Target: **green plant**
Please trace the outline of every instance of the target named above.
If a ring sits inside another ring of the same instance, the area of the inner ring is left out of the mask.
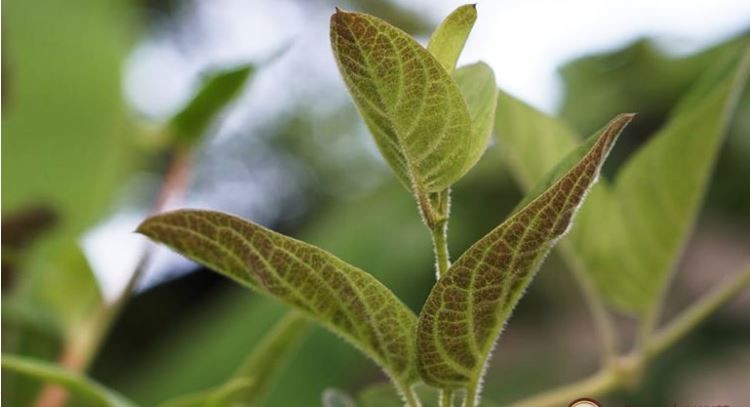
[[[637,384],[647,363],[750,283],[750,270],[744,271],[697,302],[670,323],[659,325],[659,314],[672,267],[693,224],[728,120],[748,73],[749,57],[720,62],[679,105],[668,124],[622,168],[614,183],[596,182],[609,152],[634,114],[620,114],[594,135],[583,141],[563,124],[534,110],[496,87],[493,71],[484,63],[454,68],[477,16],[474,5],[459,7],[436,29],[426,49],[402,31],[372,16],[338,10],[331,18],[331,40],[337,63],[356,105],[383,156],[403,186],[411,193],[434,247],[437,280],[418,316],[373,276],[319,248],[225,213],[185,209],[152,216],[143,222],[137,231],[256,291],[275,298],[293,308],[225,385],[168,402],[168,406],[254,404],[314,320],[344,338],[382,367],[406,405],[435,404],[451,407],[457,394],[465,407],[480,405],[481,381],[495,341],[548,253],[567,232],[559,247],[588,303],[602,339],[602,367],[598,373],[583,381],[520,401],[519,406],[551,406]],[[494,128],[503,144],[498,149],[523,188],[529,191],[510,216],[451,263],[448,247],[451,189],[483,156]],[[127,401],[82,377],[18,358],[4,357],[2,366],[59,383],[102,405],[130,405]],[[203,108],[200,96],[186,112],[173,119],[180,143],[198,138],[213,112]],[[635,348],[623,354],[610,314],[612,309],[634,315],[641,322]],[[390,387],[367,389],[357,400],[363,405],[399,405]],[[332,389],[323,395],[326,406],[355,404],[353,398]]]

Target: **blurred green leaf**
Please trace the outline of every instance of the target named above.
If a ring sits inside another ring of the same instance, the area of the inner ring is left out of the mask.
[[[622,49],[611,52],[584,57],[563,66],[560,70],[566,88],[560,115],[582,134],[588,134],[596,129],[602,122],[618,112],[627,111],[639,111],[638,128],[650,132],[660,125],[691,86],[700,79],[704,72],[718,61],[729,55],[737,55],[743,52],[750,38],[747,32],[733,39],[711,48],[686,56],[674,56],[655,41],[646,39],[639,40]]]
[[[457,85],[433,56],[406,33],[375,17],[358,13],[349,13],[338,10],[331,18],[331,42],[340,71],[358,108],[374,137],[379,149],[402,183],[420,199],[428,192],[438,192],[444,190],[464,175],[470,149],[465,140],[471,130],[470,117]]]
[[[457,61],[464,47],[466,41],[473,27],[477,17],[476,4],[468,4],[459,7],[444,19],[434,32],[431,37],[428,44],[427,49],[441,64],[449,75],[452,75]]]
[[[241,406],[252,405],[241,402],[237,403],[229,401],[238,394],[247,391],[252,388],[254,383],[253,379],[245,377],[231,379],[226,383],[214,388],[194,394],[184,395],[168,401],[160,405],[162,407],[212,407],[235,406]]]
[[[80,319],[98,295],[87,269],[69,269],[81,266],[77,242],[83,232],[104,215],[130,164],[132,150],[128,136],[129,125],[122,96],[121,73],[124,57],[129,50],[129,33],[132,28],[128,3],[76,0],[68,2],[44,1],[36,3],[16,1],[3,3],[4,25],[3,53],[2,182],[2,215],[25,212],[31,208],[44,208],[54,214],[57,223],[34,239],[20,257],[14,260],[15,280],[12,293],[3,292],[3,351],[51,359],[56,353],[60,336],[66,336],[76,328],[69,323]],[[3,389],[13,404],[26,405],[31,402],[36,385],[14,374],[3,376]],[[51,327],[62,327],[62,333],[50,333],[40,322]],[[81,289],[80,294],[61,290],[62,285],[67,289]]]
[[[174,131],[175,140],[180,143],[192,145],[198,141],[219,113],[239,95],[243,87],[254,70],[252,65],[247,64],[230,69],[221,69],[208,74],[193,98],[187,103],[185,107],[172,118],[170,124]]]
[[[4,93],[2,126],[3,140],[3,185],[2,204],[4,213],[35,205],[48,207],[60,218],[59,227],[55,230],[58,241],[71,240],[102,215],[127,167],[130,154],[121,88],[121,67],[128,43],[124,40],[129,21],[122,5],[91,0],[76,0],[64,4],[51,1],[33,5],[27,2],[10,2],[4,6],[7,36],[3,48]]]
[[[568,260],[587,271],[608,300],[620,310],[639,313],[652,309],[665,289],[670,274],[694,221],[729,118],[748,74],[747,62],[737,65],[736,57],[731,61],[724,61],[705,76],[683,100],[666,126],[661,130],[624,165],[612,188],[605,181],[593,188],[563,249]],[[495,128],[504,146],[503,153],[512,171],[523,187],[528,189],[541,173],[574,145],[578,136],[558,120],[548,117],[506,94],[501,94]],[[598,233],[603,221],[608,227],[608,234]]]
[[[617,117],[604,129],[572,152],[550,172],[547,179],[531,192],[513,215],[467,250],[450,268],[433,288],[419,317],[417,333],[418,367],[425,382],[436,387],[449,388],[467,388],[470,397],[474,398],[492,347],[503,326],[548,252],[567,230],[587,191],[597,178],[602,165],[622,130],[633,117],[625,114]]]
[[[138,232],[167,245],[186,256],[261,292],[265,293],[293,306],[351,342],[380,365],[397,384],[403,387],[417,380],[414,357],[414,327],[416,319],[411,311],[385,287],[370,275],[313,246],[282,235],[230,215],[217,212],[183,210],[153,216],[139,226]]]
[[[131,407],[135,405],[124,397],[84,376],[67,371],[55,365],[39,360],[6,354],[2,356],[2,368],[24,375],[32,377],[39,381],[58,384],[72,393],[90,402],[92,406],[111,407]]]
[[[227,383],[211,390],[201,392],[197,394],[183,396],[163,404],[163,407],[170,407],[199,405],[222,406],[255,406],[268,393],[278,376],[294,353],[302,340],[309,331],[310,324],[308,320],[297,312],[288,312],[264,338],[258,346],[253,349],[248,357]]]
[[[466,103],[471,120],[471,133],[468,140],[463,141],[469,146],[464,172],[473,168],[486,150],[493,128],[498,94],[493,71],[488,65],[482,62],[462,67],[455,72],[454,77],[460,89]]]

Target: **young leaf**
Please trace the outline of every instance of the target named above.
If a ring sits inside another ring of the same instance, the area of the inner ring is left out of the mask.
[[[493,127],[497,102],[497,90],[493,70],[482,61],[474,64],[461,67],[455,72],[454,77],[461,91],[467,105],[471,120],[471,135],[465,142],[470,145],[464,171],[469,171],[479,160],[486,149]]]
[[[47,362],[19,356],[9,355],[2,355],[2,368],[20,374],[29,376],[44,382],[54,383],[62,386],[73,394],[80,397],[93,405],[104,407],[131,407],[136,406],[132,402],[86,377],[63,369]]]
[[[333,49],[340,71],[359,110],[371,132],[381,152],[402,183],[416,195],[423,196],[429,192],[438,192],[446,189],[464,174],[470,154],[470,144],[465,142],[471,131],[470,117],[458,86],[436,59],[425,49],[407,34],[383,21],[369,15],[337,11],[331,18],[330,35]]]
[[[570,154],[550,175],[551,182],[541,183],[539,193],[531,193],[528,202],[503,223],[468,249],[452,266],[433,288],[419,317],[417,333],[418,367],[423,379],[430,385],[445,388],[467,388],[470,397],[474,397],[491,349],[502,327],[547,253],[569,227],[576,210],[590,187],[596,180],[603,163],[621,131],[633,116],[626,113],[617,117],[604,129]]]
[[[186,256],[247,286],[293,306],[351,342],[378,363],[395,382],[403,387],[418,379],[415,370],[414,329],[417,318],[395,295],[369,274],[316,247],[282,235],[234,216],[217,212],[190,210],[180,210],[150,217],[138,227],[138,232],[167,245]]]
[[[455,10],[447,17],[443,21],[434,32],[429,41],[427,49],[443,66],[450,76],[453,73],[456,63],[464,47],[466,41],[472,29],[477,17],[476,4],[468,4],[459,7]]]
[[[244,65],[233,69],[213,72],[207,76],[198,92],[186,106],[172,118],[170,125],[175,129],[175,140],[181,143],[191,144],[200,139],[217,114],[233,100],[238,94],[255,68],[251,65]]]
[[[655,306],[669,279],[669,275],[694,220],[729,117],[748,74],[748,61],[740,63],[722,63],[691,91],[667,124],[624,166],[613,185],[601,182],[593,188],[578,215],[576,224],[563,246],[566,259],[588,272],[609,302],[620,310],[637,314],[645,312]],[[502,153],[522,187],[528,189],[562,156],[574,146],[578,137],[562,121],[546,116],[501,91],[495,128],[504,146]],[[603,223],[608,226],[608,234],[594,233]]]

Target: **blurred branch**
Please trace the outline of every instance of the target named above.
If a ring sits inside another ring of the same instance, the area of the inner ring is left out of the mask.
[[[567,404],[580,397],[594,397],[603,395],[620,388],[626,388],[636,383],[647,368],[650,361],[665,351],[689,333],[697,326],[723,305],[729,301],[750,285],[750,268],[747,268],[718,286],[677,317],[668,325],[652,334],[646,340],[643,348],[638,348],[629,355],[616,356],[598,371],[589,377],[573,383],[548,391],[543,392],[512,404],[513,407],[550,407]]]
[[[151,263],[154,247],[152,243],[146,242],[139,259],[125,287],[115,301],[98,311],[87,325],[72,338],[65,343],[59,359],[60,366],[69,371],[78,373],[86,371],[95,356],[106,338],[108,332],[121,313],[125,305],[133,295],[143,275]],[[187,185],[187,179],[192,162],[192,155],[190,150],[177,148],[172,158],[156,199],[151,210],[151,215],[160,212],[170,200],[182,195]],[[67,399],[67,393],[64,388],[54,385],[47,385],[41,391],[35,403],[36,407],[55,407],[64,405]]]
[[[646,355],[650,357],[658,355],[671,346],[691,331],[719,308],[733,298],[750,285],[750,266],[738,274],[728,278],[685,311],[673,320],[669,325],[653,334],[645,349]]]
[[[32,377],[39,380],[56,383],[83,397],[100,405],[116,407],[130,407],[134,405],[131,401],[84,376],[61,368],[46,362],[24,357],[11,355],[2,355],[2,368]]]

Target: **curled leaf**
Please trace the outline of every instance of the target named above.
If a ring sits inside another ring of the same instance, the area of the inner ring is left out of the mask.
[[[501,329],[546,255],[560,237],[568,230],[576,210],[597,178],[601,167],[621,131],[634,116],[627,114],[618,116],[603,130],[573,152],[551,172],[549,179],[532,192],[513,215],[467,250],[452,266],[433,288],[419,317],[417,333],[418,367],[423,379],[430,385],[446,388],[468,388],[470,392],[475,392],[491,349]]]
[[[277,233],[234,216],[218,212],[191,210],[181,210],[153,216],[139,225],[138,232],[167,245],[178,252],[257,291],[270,295],[283,302],[289,304],[351,342],[380,365],[397,384],[408,385],[416,381],[414,342],[415,316],[394,294],[369,274],[316,247]]]
[[[444,19],[432,35],[429,41],[427,49],[443,66],[448,73],[453,74],[456,63],[464,47],[466,41],[473,27],[477,17],[476,4],[468,4],[459,7]]]
[[[454,77],[464,97],[471,118],[471,133],[465,142],[469,145],[464,171],[469,171],[478,161],[486,150],[493,128],[497,103],[498,92],[496,86],[494,72],[485,62],[479,62],[474,64],[462,67],[455,71]]]

